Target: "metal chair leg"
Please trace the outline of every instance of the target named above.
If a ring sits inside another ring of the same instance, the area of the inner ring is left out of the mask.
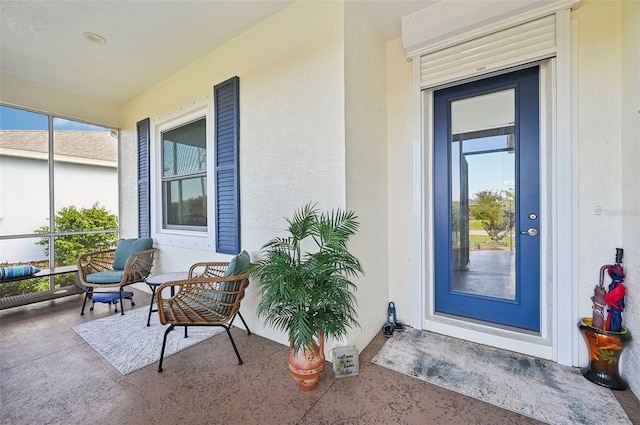
[[[156,288],[155,284],[154,286],[148,285],[151,286],[152,292],[151,300],[149,308],[148,320],[147,324],[148,328],[150,325],[150,321],[151,315],[154,310],[153,309],[153,304],[155,297]]]
[[[231,335],[231,333],[229,327],[225,326],[222,327],[224,327],[231,342],[234,350],[238,359],[239,363],[239,365],[242,365],[243,363],[238,350],[234,341]]]
[[[159,362],[158,371],[159,373],[163,371],[162,367],[164,355],[166,344],[168,334],[174,329],[175,325],[171,324],[167,329],[164,334],[163,342],[161,352],[161,356]]]
[[[81,316],[85,315],[84,314],[84,311],[88,297],[90,293],[91,291],[92,293],[92,288],[85,290],[85,295],[81,312]]]
[[[240,318],[245,327],[245,328],[247,331],[248,335],[250,335],[252,334],[249,328],[240,312],[238,310],[237,314]]]
[[[123,289],[124,288],[120,287],[119,294],[119,299],[121,311],[121,315],[125,315],[124,314],[123,298],[122,295]]]

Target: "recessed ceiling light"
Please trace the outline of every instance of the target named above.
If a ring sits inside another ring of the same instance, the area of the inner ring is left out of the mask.
[[[83,32],[83,37],[89,41],[95,44],[101,45],[105,45],[107,43],[106,39],[99,35],[91,32]]]

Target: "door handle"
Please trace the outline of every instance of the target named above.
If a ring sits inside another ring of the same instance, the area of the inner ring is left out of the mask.
[[[532,236],[537,236],[538,232],[536,229],[532,228],[529,229],[525,231],[521,231],[520,234],[524,235],[528,235],[534,237]]]

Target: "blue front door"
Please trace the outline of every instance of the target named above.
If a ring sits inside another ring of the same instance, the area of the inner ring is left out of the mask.
[[[434,196],[435,312],[535,331],[540,331],[540,235],[539,154],[539,68],[535,66],[521,70],[440,90],[434,91]]]

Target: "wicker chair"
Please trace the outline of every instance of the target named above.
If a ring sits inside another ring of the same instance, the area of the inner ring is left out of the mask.
[[[160,322],[164,325],[170,325],[165,331],[159,363],[158,372],[162,372],[162,367],[166,343],[168,334],[177,326],[184,326],[186,339],[188,326],[219,326],[225,329],[238,359],[239,365],[243,363],[230,331],[231,327],[236,316],[240,316],[249,336],[251,332],[239,310],[245,291],[249,284],[247,273],[233,275],[229,275],[231,268],[227,262],[204,262],[195,264],[189,269],[188,279],[168,282],[161,285],[158,290],[156,297]],[[163,297],[163,289],[171,287],[178,289],[174,295],[169,298]]]
[[[94,290],[110,289],[112,293],[114,288],[118,289],[121,312],[124,316],[123,299],[123,288],[131,284],[144,281],[151,271],[157,249],[152,248],[153,240],[149,238],[141,238],[139,239],[124,239],[120,240],[116,249],[93,252],[81,255],[77,260],[77,265],[79,280],[85,291],[85,296],[81,312],[83,316],[87,299],[92,297]]]

